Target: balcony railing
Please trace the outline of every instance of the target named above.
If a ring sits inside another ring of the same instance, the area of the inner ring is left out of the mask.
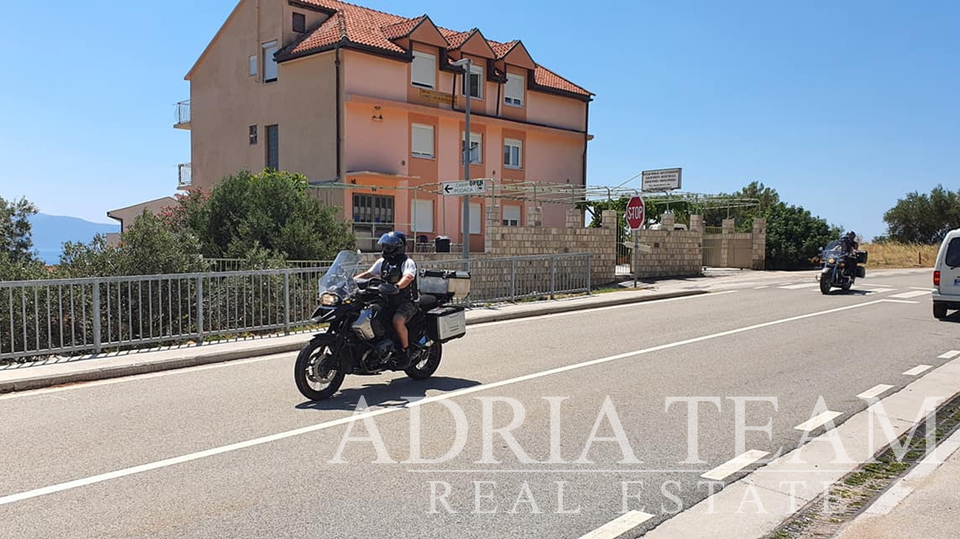
[[[178,129],[190,129],[191,117],[191,107],[190,100],[180,102],[175,105],[176,109],[176,122],[174,127]]]
[[[190,163],[184,164],[178,164],[178,187],[182,189],[188,187],[192,186],[192,167]]]

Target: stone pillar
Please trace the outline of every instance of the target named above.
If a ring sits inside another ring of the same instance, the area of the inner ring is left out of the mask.
[[[616,210],[603,210],[601,218],[601,225],[603,229],[616,229],[618,225],[618,214]]]
[[[500,205],[490,204],[486,206],[486,227],[489,228],[502,226],[502,215]]]
[[[693,214],[690,217],[690,231],[699,231],[702,235],[705,230],[703,217],[699,215]]]
[[[729,267],[730,262],[729,258],[730,248],[730,240],[729,236],[735,232],[736,228],[736,224],[734,219],[724,219],[722,222],[721,258],[722,267]]]
[[[583,211],[573,208],[567,210],[566,215],[566,228],[579,229],[584,228],[584,216]]]
[[[753,242],[752,266],[754,270],[763,270],[765,266],[766,240],[766,220],[762,218],[756,218],[753,222],[752,238]]]
[[[527,207],[527,225],[530,227],[542,227],[542,208],[533,206],[532,205]]]
[[[675,224],[675,215],[671,212],[667,212],[661,215],[661,230],[672,231]]]

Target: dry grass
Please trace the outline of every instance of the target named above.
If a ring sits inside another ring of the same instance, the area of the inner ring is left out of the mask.
[[[862,244],[860,249],[868,252],[867,268],[902,268],[933,267],[940,245],[921,245],[890,243],[883,244]]]

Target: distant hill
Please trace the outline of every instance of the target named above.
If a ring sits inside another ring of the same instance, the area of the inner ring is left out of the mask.
[[[115,225],[92,222],[73,217],[48,215],[40,213],[30,219],[32,227],[32,237],[35,250],[39,252],[41,258],[49,264],[58,263],[64,241],[89,243],[97,234],[105,234],[120,231],[119,223]]]

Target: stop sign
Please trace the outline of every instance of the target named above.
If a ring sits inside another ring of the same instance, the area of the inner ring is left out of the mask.
[[[643,199],[638,196],[634,196],[628,203],[626,209],[626,220],[631,230],[636,230],[641,229],[645,219],[645,207]]]

